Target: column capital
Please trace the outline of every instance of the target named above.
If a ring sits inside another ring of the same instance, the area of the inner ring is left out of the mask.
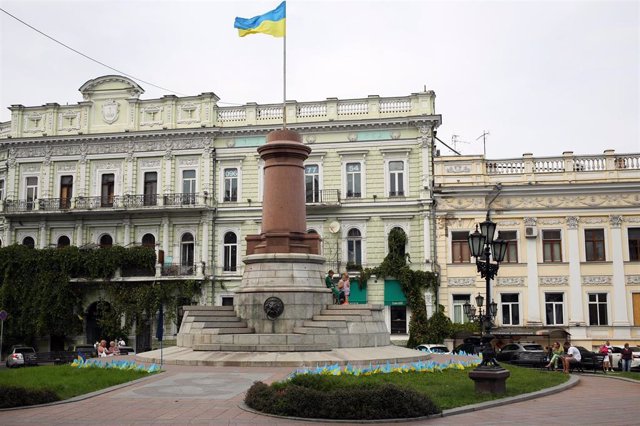
[[[579,217],[577,216],[570,216],[566,217],[566,222],[568,229],[577,229],[578,227]]]
[[[523,217],[525,226],[536,226],[537,222],[537,218],[533,217]]]
[[[611,229],[612,228],[620,229],[622,222],[622,216],[620,215],[612,215],[610,216],[609,217]]]

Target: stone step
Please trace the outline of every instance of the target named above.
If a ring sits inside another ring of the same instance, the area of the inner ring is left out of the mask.
[[[234,311],[234,307],[232,306],[206,306],[194,305],[191,305],[184,307],[184,311],[194,312],[201,311]]]
[[[208,316],[200,316],[192,317],[194,323],[199,322],[226,322],[224,323],[233,322],[238,322],[242,320],[239,317],[235,316],[210,316],[206,315]]]
[[[370,316],[372,315],[372,311],[363,309],[357,310],[344,310],[346,311],[334,309],[330,310],[326,309],[323,309],[320,313],[320,315],[361,315]]]
[[[293,329],[294,333],[302,334],[307,335],[319,335],[330,334],[328,328],[326,327],[310,327],[302,326],[300,327],[296,327]]]
[[[313,321],[349,321],[354,322],[373,321],[373,317],[371,315],[367,316],[357,315],[324,315],[316,315],[313,317]]]
[[[326,344],[309,344],[287,345],[263,345],[241,344],[198,344],[193,347],[193,351],[212,351],[235,352],[304,352],[327,351],[331,350]]]
[[[328,310],[365,310],[380,311],[384,309],[383,305],[373,304],[350,304],[348,305],[327,305],[326,308]]]
[[[203,324],[203,328],[242,328],[247,327],[246,321],[242,321],[238,318],[236,321],[232,321],[228,322],[224,321],[206,321],[200,322]],[[194,323],[194,325],[196,324],[198,323]]]
[[[251,334],[255,333],[255,329],[248,327],[243,327],[241,328],[215,328],[203,329],[203,333],[205,331],[212,331],[211,335],[212,334],[217,334],[221,335],[226,334]]]
[[[232,311],[227,310],[223,311],[202,311],[188,312],[188,317],[196,318],[209,317],[220,317],[222,318],[235,317],[236,315],[235,311],[231,310]]]
[[[332,321],[323,321],[307,320],[303,322],[303,327],[313,327],[336,328],[346,328],[347,326],[346,321],[342,320]]]

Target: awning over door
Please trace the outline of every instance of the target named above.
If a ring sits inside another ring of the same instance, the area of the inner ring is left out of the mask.
[[[388,306],[395,305],[407,305],[407,300],[402,290],[400,282],[397,280],[385,280],[384,291],[384,305]]]

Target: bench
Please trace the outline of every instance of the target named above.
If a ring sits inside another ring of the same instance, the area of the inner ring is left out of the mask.
[[[49,352],[36,353],[36,359],[37,363],[52,363],[56,365],[70,363],[77,358],[77,353],[73,352],[65,351],[53,351]]]
[[[602,371],[605,375],[606,373],[603,367],[603,362],[605,355],[595,354],[591,362],[585,365],[582,361],[573,363],[570,364],[570,372],[573,372],[575,370],[582,373],[589,372],[597,373],[598,371]],[[587,368],[587,371],[584,369]]]

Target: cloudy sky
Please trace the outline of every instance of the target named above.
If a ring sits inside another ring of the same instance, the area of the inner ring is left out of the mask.
[[[437,137],[448,143],[458,134],[457,149],[468,155],[482,153],[483,146],[476,138],[488,130],[486,149],[489,158],[512,158],[530,152],[537,156],[556,156],[567,150],[579,154],[598,154],[609,148],[622,152],[640,152],[640,1],[324,1],[288,0],[287,5],[287,99],[315,101],[333,97],[352,99],[369,95],[404,96],[427,88],[436,92],[436,110],[444,118]],[[44,0],[0,0],[0,7],[48,35],[112,67],[136,77],[146,91],[142,99],[158,98],[166,94],[193,95],[214,91],[221,99],[220,105],[282,102],[282,40],[259,34],[240,38],[232,23],[236,16],[251,17],[275,8],[280,1]],[[0,11],[0,121],[10,120],[9,105],[37,106],[49,102],[74,104],[82,100],[78,88],[90,78],[116,73],[60,46]]]

